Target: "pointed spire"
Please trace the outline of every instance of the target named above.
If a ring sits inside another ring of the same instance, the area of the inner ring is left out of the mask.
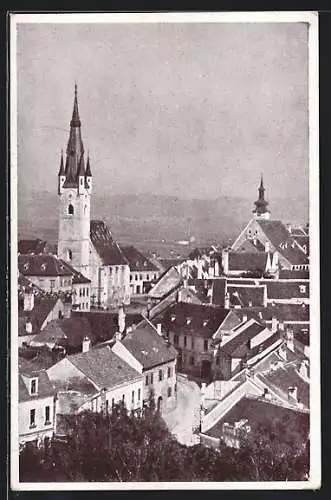
[[[65,174],[64,165],[63,154],[63,150],[61,150],[61,156],[60,167],[59,171],[58,176],[64,176]]]
[[[81,125],[78,108],[77,88],[77,84],[75,81],[75,90],[74,101],[72,117],[70,124],[71,127],[80,127]]]
[[[260,185],[258,189],[259,195],[258,200],[254,202],[255,206],[255,208],[252,212],[256,214],[256,216],[262,216],[269,213],[269,211],[267,207],[269,202],[265,200],[264,195],[265,190],[264,186],[263,175],[261,172],[261,176]]]
[[[82,154],[79,162],[78,173],[78,177],[83,176],[85,176],[85,172],[84,157]]]
[[[88,153],[87,159],[86,170],[86,177],[92,177],[90,165],[89,151]]]

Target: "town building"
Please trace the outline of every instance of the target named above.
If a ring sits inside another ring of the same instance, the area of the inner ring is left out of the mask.
[[[144,379],[143,386],[143,398],[145,403],[148,404],[150,397],[153,397],[158,410],[162,412],[172,409],[176,406],[177,395],[176,370],[177,352],[169,342],[163,337],[160,324],[156,327],[146,319],[134,329],[129,329],[124,335],[124,328],[122,328],[123,333],[113,345],[112,350],[129,364],[136,370],[143,375]]]
[[[23,446],[26,442],[33,441],[39,442],[45,438],[52,438],[55,431],[55,416],[56,394],[47,374],[46,371],[35,371],[27,362],[23,363],[19,368],[18,381],[18,409],[19,431],[19,444]]]
[[[86,337],[82,343],[82,353],[67,356],[52,366],[47,370],[48,376],[58,393],[57,414],[79,413],[84,410],[99,412],[104,411],[109,413],[115,404],[123,403],[129,411],[142,408],[143,396],[143,379],[140,373],[113,352],[109,345],[92,349],[90,339]]]
[[[122,250],[129,264],[130,270],[130,290],[131,296],[136,295],[142,295],[147,293],[151,287],[151,283],[156,281],[159,277],[160,271],[157,266],[153,263],[133,246],[122,246]]]

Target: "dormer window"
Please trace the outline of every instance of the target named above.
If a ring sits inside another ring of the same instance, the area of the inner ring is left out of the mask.
[[[41,270],[44,271],[46,270],[46,265],[44,262],[41,266]]]
[[[189,325],[191,324],[192,318],[188,317],[187,319],[186,317],[186,324]]]
[[[299,286],[300,292],[301,293],[306,293],[306,285],[301,285]]]
[[[30,386],[30,394],[32,395],[36,395],[37,393],[37,378],[33,378],[31,381]]]
[[[204,327],[207,326],[209,320],[207,319],[203,321],[203,325]]]
[[[24,269],[27,270],[29,269],[29,263],[25,263],[24,265]]]
[[[171,320],[173,323],[176,319],[176,316],[175,315],[171,315]]]

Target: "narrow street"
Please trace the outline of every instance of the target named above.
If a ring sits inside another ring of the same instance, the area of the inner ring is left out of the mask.
[[[183,375],[178,375],[177,382],[177,408],[163,415],[163,417],[169,429],[179,442],[186,445],[191,445],[195,444],[193,433],[193,431],[199,424],[200,402],[200,389],[196,382],[186,379]]]

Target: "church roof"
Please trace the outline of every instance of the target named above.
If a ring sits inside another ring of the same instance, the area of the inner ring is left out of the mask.
[[[229,271],[252,271],[259,270],[264,271],[266,267],[267,262],[268,254],[267,252],[235,252],[231,251],[229,254]]]
[[[91,241],[95,249],[100,257],[103,261],[104,265],[128,265],[128,261],[117,242],[113,238],[111,232],[105,222],[98,220],[92,220],[90,224],[90,235]]]

